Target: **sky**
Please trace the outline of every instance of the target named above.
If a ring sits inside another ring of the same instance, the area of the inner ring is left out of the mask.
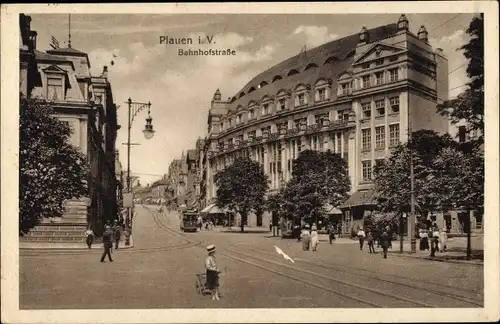
[[[89,54],[92,75],[99,76],[105,64],[109,68],[108,78],[111,83],[115,102],[118,106],[118,122],[123,126],[119,131],[116,145],[120,152],[120,160],[125,171],[127,153],[125,144],[127,137],[127,107],[125,102],[130,96],[133,101],[151,102],[151,115],[156,133],[152,139],[146,140],[142,133],[147,115],[146,111],[141,112],[135,119],[132,126],[132,142],[141,144],[131,148],[131,169],[134,175],[138,175],[142,184],[157,180],[167,173],[170,162],[181,156],[182,151],[195,148],[196,139],[205,136],[207,129],[207,118],[211,100],[215,91],[220,88],[223,100],[233,96],[252,78],[270,67],[300,52],[303,47],[312,48],[335,39],[358,33],[363,25],[369,28],[397,22],[400,14],[303,14],[286,15],[282,14],[161,14],[154,15],[135,14],[72,14],[71,19],[71,43],[73,48]],[[467,30],[473,14],[406,14],[410,24],[410,30],[416,34],[422,24],[429,33],[430,44],[435,48],[442,48],[449,61],[449,97],[455,97],[464,89],[463,85],[467,82],[466,69],[467,62],[459,48],[468,41]],[[31,29],[38,32],[37,49],[43,51],[50,49],[51,35],[58,39],[61,47],[67,47],[69,21],[67,14],[28,14],[32,17]],[[189,49],[235,49],[236,56],[178,56],[178,48]],[[194,40],[213,36],[214,43],[201,45],[163,45],[159,43],[160,35],[175,38],[190,37]]]

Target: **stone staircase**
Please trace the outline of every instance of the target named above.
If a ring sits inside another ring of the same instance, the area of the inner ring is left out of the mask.
[[[73,199],[65,202],[65,212],[62,217],[43,219],[40,224],[36,226],[32,229],[20,239],[20,247],[32,248],[43,247],[49,247],[57,243],[62,244],[80,244],[84,247],[86,239],[85,232],[87,225],[87,205],[84,199]]]

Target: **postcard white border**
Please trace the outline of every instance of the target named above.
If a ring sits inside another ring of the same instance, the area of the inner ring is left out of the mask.
[[[118,4],[2,5],[1,10],[1,193],[1,264],[2,268],[1,287],[2,297],[1,302],[2,322],[13,323],[187,323],[217,322],[224,323],[262,322],[353,322],[421,322],[425,321],[440,322],[494,321],[499,319],[499,248],[500,244],[499,227],[499,152],[498,49],[498,3],[491,1],[459,1],[451,2],[423,2],[333,3],[274,3],[182,4]],[[484,267],[485,297],[485,309],[322,309],[233,309],[95,310],[19,310],[19,246],[17,217],[18,213],[18,192],[12,188],[18,188],[18,154],[19,140],[18,136],[19,48],[19,13],[33,14],[38,13],[117,13],[173,13],[262,13],[299,14],[328,13],[335,14],[370,13],[460,13],[483,12],[485,17],[485,37],[486,41],[485,62],[485,75],[486,181],[485,204],[485,263]]]

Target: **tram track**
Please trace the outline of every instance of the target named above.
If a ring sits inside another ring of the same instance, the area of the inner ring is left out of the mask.
[[[367,269],[351,267],[340,264],[336,264],[323,262],[319,262],[311,260],[306,261],[300,260],[295,260],[296,263],[318,268],[329,272],[333,272],[337,275],[354,277],[353,280],[373,280],[380,283],[416,290],[429,294],[451,299],[467,304],[459,306],[476,307],[484,307],[484,303],[482,293],[478,291],[471,291],[456,287],[439,284],[433,284],[441,290],[433,289],[434,287],[430,285],[399,276],[394,278],[392,275],[386,275],[374,274]],[[270,256],[275,256],[276,254],[258,248],[258,253]],[[250,250],[238,246],[242,249],[255,254],[257,251],[254,249]],[[464,292],[468,294],[467,296],[457,292]]]
[[[437,306],[428,303],[398,295],[390,292],[372,288],[354,283],[354,282],[343,280],[317,272],[286,264],[282,262],[264,258],[260,255],[243,253],[243,252],[231,249],[226,249],[222,252],[219,252],[220,255],[246,263],[268,271],[270,271],[282,276],[287,277],[314,287],[331,292],[337,295],[374,307],[389,307],[393,308],[414,307],[436,308]],[[373,301],[384,300],[384,303],[378,303]],[[289,275],[291,270],[294,275]],[[349,291],[350,293],[345,293],[342,291]],[[358,297],[363,295],[364,298]]]

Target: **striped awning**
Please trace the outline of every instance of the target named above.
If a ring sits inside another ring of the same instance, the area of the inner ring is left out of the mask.
[[[377,199],[375,191],[372,189],[368,189],[366,190],[359,190],[357,191],[352,195],[340,206],[339,207],[340,209],[361,206],[372,206],[377,205]]]
[[[215,203],[209,205],[202,210],[201,213],[212,214],[222,214],[228,211],[229,210],[222,210],[218,207],[217,207]]]

